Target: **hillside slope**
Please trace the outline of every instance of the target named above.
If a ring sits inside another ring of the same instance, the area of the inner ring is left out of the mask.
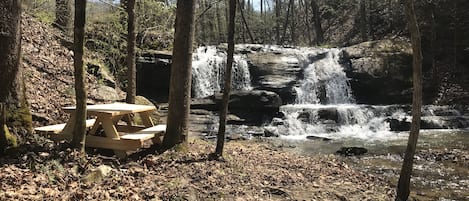
[[[74,95],[73,56],[73,51],[68,49],[60,43],[60,38],[63,37],[59,31],[51,27],[40,22],[36,19],[24,13],[22,20],[22,64],[24,68],[24,73],[27,97],[31,107],[31,111],[33,115],[33,120],[35,125],[41,125],[61,122],[65,122],[67,115],[60,109],[65,106],[74,105],[75,100]],[[86,73],[86,83],[88,95],[88,103],[94,103],[104,101],[97,89],[101,88],[99,79],[95,75]]]

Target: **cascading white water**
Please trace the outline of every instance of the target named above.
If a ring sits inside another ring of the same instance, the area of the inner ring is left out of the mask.
[[[300,86],[295,89],[297,93],[296,104],[318,104],[322,103],[327,104],[339,104],[352,103],[353,99],[351,93],[351,89],[347,81],[347,78],[342,66],[339,63],[339,57],[340,49],[331,49],[326,52],[326,57],[316,62],[311,63],[307,61],[302,62],[306,62],[307,66],[304,70],[304,79],[300,82]],[[305,53],[307,54],[306,58],[309,58],[309,54],[317,54],[317,52],[312,53]],[[324,94],[324,98],[320,96]]]
[[[298,56],[304,66],[303,72],[304,78],[299,81],[299,85],[295,89],[297,95],[295,104],[282,106],[279,111],[285,114],[284,124],[278,127],[278,132],[283,133],[286,138],[294,138],[304,139],[304,137],[311,135],[322,137],[337,138],[349,137],[367,139],[389,139],[390,133],[389,123],[385,120],[391,118],[401,120],[406,117],[402,109],[396,109],[396,107],[356,105],[352,95],[352,91],[343,67],[339,62],[341,50],[334,48],[332,49],[319,49],[301,52]],[[321,54],[325,55],[321,59],[311,61],[310,58],[316,58]]]
[[[192,72],[192,87],[194,97],[201,98],[209,96],[221,91],[223,88],[226,63],[226,52],[218,50],[215,46],[209,46],[205,47],[198,47],[193,55]],[[247,90],[251,88],[251,81],[247,62],[245,56],[241,55],[234,55],[234,63],[232,71],[232,88],[236,90]]]

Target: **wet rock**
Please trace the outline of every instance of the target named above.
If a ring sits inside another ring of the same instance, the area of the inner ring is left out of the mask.
[[[279,108],[282,104],[282,101],[278,94],[270,91],[260,90],[253,90],[251,91],[235,91],[230,95],[230,99],[229,103],[230,113],[235,115],[242,119],[244,119],[247,124],[260,125],[266,122],[270,122],[275,115],[279,112]],[[220,106],[222,95],[217,93],[214,97],[217,104],[216,108],[219,108]]]
[[[347,75],[350,79],[350,83],[356,99],[358,103],[371,104],[390,104],[411,103],[411,88],[412,64],[411,47],[409,43],[405,41],[382,40],[380,41],[371,41],[344,48],[343,62],[348,64],[346,71]]]
[[[359,147],[343,147],[335,153],[345,156],[355,156],[362,155],[368,152],[369,151],[365,148]]]
[[[306,139],[311,140],[325,141],[326,142],[332,141],[332,139],[324,137],[314,136],[307,136]]]
[[[295,90],[293,88],[301,76],[302,69],[298,60],[294,54],[287,54],[271,52],[261,52],[263,53],[248,54],[249,68],[252,79],[251,82],[254,88],[264,90],[273,91],[279,95],[285,103],[290,103],[294,102],[296,94]]]
[[[409,131],[410,129],[411,123],[404,120],[401,120],[389,118],[384,121],[387,122],[388,122],[390,126],[390,130],[393,131]]]
[[[272,126],[267,126],[269,127],[264,127],[264,136],[267,137],[279,137],[278,131],[276,127]]]

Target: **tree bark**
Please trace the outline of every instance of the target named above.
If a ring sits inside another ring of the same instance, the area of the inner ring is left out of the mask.
[[[311,46],[313,42],[312,41],[311,30],[310,23],[309,18],[310,20],[309,11],[309,7],[307,1],[300,0],[300,7],[303,8],[304,8],[305,14],[304,21],[306,28],[307,40],[308,38],[308,44]]]
[[[217,138],[217,144],[215,154],[216,156],[221,157],[223,152],[225,138],[226,122],[226,117],[228,112],[229,98],[230,93],[231,89],[232,71],[232,67],[234,59],[233,60],[234,54],[234,38],[235,26],[236,4],[236,0],[230,0],[230,6],[229,4],[230,12],[230,17],[228,31],[228,42],[227,61],[225,77],[223,96],[222,107],[221,105],[220,115],[219,126]]]
[[[286,19],[284,23],[283,29],[283,33],[282,35],[281,42],[279,43],[283,44],[285,41],[288,25],[289,21],[289,17],[291,12],[291,7],[293,0],[290,0],[287,8]]]
[[[167,120],[167,128],[164,136],[163,145],[166,150],[177,144],[187,143],[188,134],[188,122],[190,106],[191,90],[191,79],[192,57],[192,47],[194,28],[195,0],[186,0],[184,1],[177,1],[175,32],[173,55],[173,61],[171,69],[171,74],[169,98],[169,108]]]
[[[133,104],[135,103],[136,91],[136,52],[135,50],[136,40],[135,21],[136,23],[135,14],[135,0],[128,0],[127,3],[128,22],[127,49],[127,78],[128,80],[127,87],[126,102]]]
[[[244,24],[249,37],[252,44],[256,43],[255,42],[254,38],[248,25],[246,19],[244,15],[243,8],[245,6],[240,6],[240,12],[243,23]],[[239,0],[238,1],[238,2],[240,5]]]
[[[320,45],[323,44],[324,40],[323,31],[321,23],[321,17],[319,9],[319,5],[317,4],[316,0],[311,0],[311,5],[313,12],[315,28],[316,38],[316,45]]]
[[[72,6],[73,0],[56,0],[56,15],[55,24],[67,34],[65,35],[71,35],[72,31],[72,21],[73,23],[72,16]]]
[[[408,19],[413,52],[413,92],[412,115],[411,129],[403,163],[397,188],[397,194],[396,201],[406,201],[410,192],[410,181],[413,163],[413,158],[415,153],[420,127],[422,100],[422,63],[421,42],[419,30],[412,0],[406,0],[405,5],[406,15]]]
[[[75,148],[80,151],[84,151],[85,145],[86,123],[86,104],[87,96],[85,86],[85,72],[83,58],[84,33],[85,21],[86,4],[86,0],[75,0],[75,9],[74,32],[74,69],[75,83],[76,105],[76,109],[74,113],[75,116],[74,131],[71,144]]]
[[[360,0],[359,7],[360,5],[360,18],[359,16],[360,22],[360,32],[362,40],[363,41],[367,41],[368,39],[367,32],[366,15],[366,1],[364,0]]]
[[[290,0],[291,12],[291,30],[290,29],[291,41],[292,45],[296,45],[297,43],[296,29],[296,24],[297,22],[295,16],[295,5],[294,0]]]
[[[4,0],[0,2],[0,24],[0,39],[1,43],[0,48],[0,102],[5,103],[4,108],[5,118],[0,126],[0,141],[3,141],[0,145],[0,150],[16,144],[16,139],[14,135],[9,135],[8,129],[5,129],[7,124],[13,127],[22,127],[31,132],[32,120],[28,104],[26,100],[23,76],[22,74],[23,70],[22,66],[20,65],[21,57],[21,0]]]
[[[281,18],[280,20],[281,12],[281,0],[276,0],[275,9],[276,28],[276,44],[279,44],[281,39],[280,38],[280,32]]]
[[[216,5],[216,15],[217,23],[218,39],[218,44],[223,42],[225,40],[223,32],[225,31],[222,21],[220,11],[220,6],[218,2]]]

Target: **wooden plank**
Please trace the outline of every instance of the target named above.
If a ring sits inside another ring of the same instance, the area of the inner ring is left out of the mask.
[[[131,133],[129,133],[121,134],[120,138],[123,139],[141,140],[142,142],[146,140],[153,139],[153,142],[158,144],[162,142],[161,141],[160,136],[164,133],[166,129],[166,125],[159,125],[155,126],[138,131]]]
[[[136,134],[149,134],[164,133],[166,130],[166,125],[162,124],[161,124],[159,125],[158,125],[144,129],[140,131],[133,133]]]
[[[133,133],[140,131],[146,128],[147,127],[141,126],[136,126],[120,125],[116,125],[117,130],[118,132]]]
[[[38,132],[45,133],[52,133],[56,134],[60,133],[65,127],[66,125],[65,123],[63,124],[58,124],[46,126],[40,127],[35,128],[34,130]],[[90,127],[93,126],[96,121],[96,119],[89,119],[87,120],[86,121],[86,127]]]
[[[155,106],[144,105],[140,105],[123,103],[111,103],[113,104],[108,104],[88,105],[87,108],[87,113],[90,115],[96,115],[102,113],[106,113],[112,115],[112,116],[128,114],[133,113],[137,113],[147,111],[152,111],[157,110]],[[66,112],[71,113],[75,110],[74,106],[70,107],[65,107],[62,109]]]
[[[121,139],[116,139],[105,137],[101,137],[97,136],[87,135],[85,145],[89,147],[112,149],[116,152],[123,153],[125,154],[125,151],[134,151],[141,147],[143,143],[139,140]],[[119,157],[125,157],[126,155],[119,154],[115,154]]]
[[[116,128],[112,119],[112,116],[104,114],[101,114],[97,117],[101,117],[102,122],[102,126],[105,132],[106,137],[109,139],[114,139],[119,140],[120,138]],[[114,149],[114,151],[117,157],[122,158],[126,158],[127,154],[126,155],[125,151],[119,151],[122,150],[126,150],[124,149]],[[105,145],[108,146],[115,146],[113,145]],[[93,135],[88,135],[91,136]]]
[[[155,134],[138,134],[130,133],[132,134],[128,134],[122,135],[121,134],[120,139],[134,140],[138,140],[143,141],[151,139],[155,137]]]

